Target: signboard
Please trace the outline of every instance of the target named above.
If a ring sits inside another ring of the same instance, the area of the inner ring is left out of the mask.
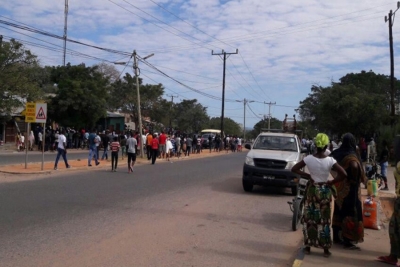
[[[46,123],[47,115],[47,104],[45,103],[26,103],[25,118],[25,122],[44,123]]]

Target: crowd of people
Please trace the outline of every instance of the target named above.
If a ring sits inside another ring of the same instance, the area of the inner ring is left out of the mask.
[[[98,133],[94,130],[90,131],[81,130],[79,134],[73,129],[57,129],[53,131],[49,130],[48,136],[52,136],[49,145],[52,151],[57,151],[57,155],[54,167],[56,171],[60,157],[63,157],[67,169],[69,166],[66,155],[68,149],[77,149],[83,147],[89,149],[88,162],[88,166],[92,166],[91,162],[94,160],[96,165],[100,164],[99,160],[108,160],[108,152],[111,151],[111,170],[115,172],[117,170],[119,154],[120,152],[122,160],[127,156],[128,162],[128,172],[132,172],[137,157],[141,150],[137,148],[143,143],[143,153],[147,155],[147,159],[154,165],[157,158],[169,160],[174,157],[188,157],[192,154],[202,153],[204,148],[203,143],[204,141],[199,135],[195,134],[190,135],[184,134],[169,135],[162,130],[160,134],[151,132],[142,135],[142,141],[138,132],[128,131],[122,133],[118,135],[114,132],[106,131],[102,133]],[[227,152],[238,152],[242,151],[242,138],[235,136],[226,136],[222,141],[220,135],[209,136],[207,150],[217,152],[224,150]],[[103,151],[101,158],[100,151]]]
[[[360,189],[361,184],[365,185],[367,181],[359,149],[355,137],[350,133],[346,133],[334,148],[330,147],[332,142],[326,134],[319,133],[313,141],[317,151],[308,155],[294,166],[291,171],[310,180],[305,195],[305,208],[303,218],[304,252],[310,255],[312,247],[324,249],[323,255],[328,258],[331,254],[330,249],[333,243],[342,245],[344,249],[353,250],[361,250],[357,244],[364,241],[364,232],[362,208]],[[397,198],[392,218],[389,225],[389,231],[391,250],[389,255],[378,257],[378,261],[396,265],[400,254],[400,162],[395,172]],[[379,161],[387,167],[388,155],[387,142],[383,141]],[[382,169],[382,175],[385,175],[385,188],[387,189],[386,169]],[[334,200],[334,206],[333,217],[331,211],[331,200]],[[304,172],[306,165],[309,173]],[[328,179],[331,173],[334,179]]]

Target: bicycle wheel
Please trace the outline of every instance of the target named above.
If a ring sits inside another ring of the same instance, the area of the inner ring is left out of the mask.
[[[292,230],[295,231],[297,230],[301,220],[303,213],[304,203],[302,199],[298,199],[298,197],[293,204],[293,209],[292,226]]]

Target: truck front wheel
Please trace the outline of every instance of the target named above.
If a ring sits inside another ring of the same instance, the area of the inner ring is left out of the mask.
[[[251,182],[247,181],[246,182],[243,178],[242,182],[244,191],[247,192],[251,192],[253,189],[253,184]]]

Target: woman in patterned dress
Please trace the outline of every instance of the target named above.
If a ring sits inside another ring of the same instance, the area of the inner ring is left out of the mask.
[[[365,176],[360,157],[357,152],[356,141],[354,137],[351,133],[346,133],[343,137],[342,144],[339,148],[332,152],[331,156],[344,168],[347,174],[347,179],[344,180],[335,184],[337,195],[335,202],[333,220],[333,239],[334,243],[342,243],[345,249],[356,250],[360,250],[355,244],[363,241],[364,233],[362,211],[361,192],[360,183],[365,183]]]
[[[313,155],[309,155],[300,162],[293,166],[292,171],[310,180],[305,196],[305,208],[304,215],[302,219],[303,226],[304,242],[305,247],[304,252],[308,255],[311,251],[311,246],[315,247],[324,248],[324,257],[329,257],[331,254],[329,250],[332,244],[330,229],[331,223],[331,202],[334,191],[331,187],[332,183],[338,182],[346,178],[346,171],[332,158],[327,156],[325,152],[329,144],[329,137],[325,134],[319,133],[315,139],[315,143],[318,151]],[[328,180],[331,169],[337,172],[338,176],[333,180]],[[305,166],[307,166],[309,173],[302,171]]]
[[[394,171],[396,200],[395,198],[394,203],[394,210],[389,223],[389,227],[390,249],[390,254],[387,256],[381,256],[377,258],[378,261],[390,264],[391,265],[397,265],[398,261],[398,258],[400,258],[400,162],[398,162],[396,167]],[[396,149],[400,149],[398,146]]]

